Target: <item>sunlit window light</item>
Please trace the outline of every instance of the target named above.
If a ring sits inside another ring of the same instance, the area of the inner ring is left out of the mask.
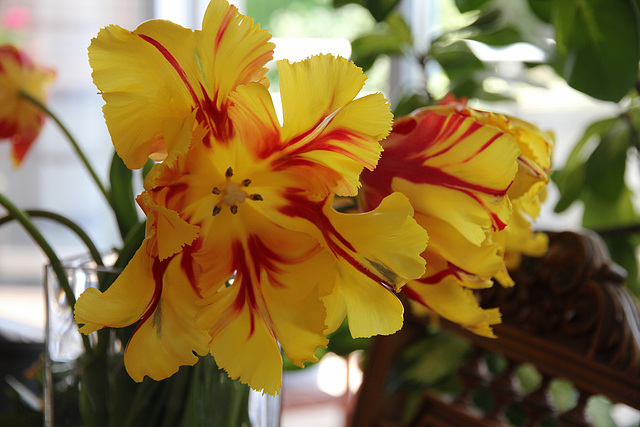
[[[363,379],[363,373],[361,368],[361,364],[364,357],[364,351],[357,351],[351,354],[350,354],[347,360],[348,364],[348,381],[349,391],[350,391],[355,393],[360,387],[362,383]]]
[[[347,390],[347,379],[348,365],[345,359],[333,353],[327,353],[321,360],[318,365],[317,385],[320,390],[334,397],[343,396]]]
[[[274,60],[287,59],[292,62],[302,60],[310,56],[320,54],[328,54],[349,58],[351,54],[351,44],[347,39],[341,38],[274,38],[271,40],[275,43]]]
[[[353,392],[357,391],[362,383],[363,375],[360,365],[362,358],[362,352],[355,352],[345,358],[332,353],[327,353],[318,364],[317,386],[323,392],[335,397],[343,396],[348,392]]]

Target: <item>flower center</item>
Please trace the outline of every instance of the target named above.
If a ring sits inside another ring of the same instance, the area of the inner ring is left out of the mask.
[[[223,197],[220,199],[230,207],[235,206],[236,202],[240,203],[244,202],[247,196],[246,192],[240,189],[240,187],[237,183],[233,182],[229,182],[225,187]]]
[[[231,214],[236,214],[238,210],[237,203],[242,203],[247,199],[258,201],[263,201],[262,196],[258,194],[249,194],[242,189],[248,187],[251,183],[251,179],[245,179],[239,184],[230,180],[233,176],[233,171],[230,166],[225,173],[226,183],[222,189],[215,187],[211,190],[214,195],[221,195],[220,199],[213,209],[212,215],[215,216],[221,212],[223,203],[230,207]]]

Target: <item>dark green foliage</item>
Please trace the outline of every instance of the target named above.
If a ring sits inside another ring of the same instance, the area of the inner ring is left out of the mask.
[[[358,4],[366,8],[378,22],[384,21],[388,16],[400,2],[402,0],[333,0],[334,7],[339,7],[353,3]]]
[[[493,0],[456,0],[456,5],[461,12],[467,12],[475,10],[479,10],[485,8]]]
[[[554,2],[552,13],[557,49],[553,64],[558,73],[574,88],[598,99],[618,102],[636,85],[638,70],[638,61],[640,56],[639,45],[638,7],[633,0],[591,0],[585,1],[566,0]]]
[[[384,22],[379,23],[374,31],[370,33],[357,38],[352,41],[352,60],[366,71],[372,66],[377,58],[382,55],[401,55],[406,51],[410,51],[413,41],[411,32],[403,18],[398,13],[394,13],[387,16]]]
[[[133,194],[133,171],[126,167],[121,158],[114,152],[110,169],[109,181],[111,186],[110,191],[110,201],[114,211],[122,237],[124,237],[138,221],[137,209]]]

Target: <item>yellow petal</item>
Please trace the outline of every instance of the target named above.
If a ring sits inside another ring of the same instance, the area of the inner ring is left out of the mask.
[[[515,180],[508,193],[512,201],[520,200],[521,208],[529,215],[535,218],[539,213],[541,203],[544,199],[544,190],[549,180],[548,174],[551,166],[554,136],[549,132],[543,132],[532,124],[517,118],[495,113],[476,110],[466,108],[464,111],[481,122],[497,128],[513,137],[521,150],[521,154],[518,160],[519,168]]]
[[[214,0],[209,3],[203,21],[201,32],[196,32],[198,65],[201,69],[205,77],[201,81],[214,105],[219,109],[226,101],[227,95],[238,86],[254,81],[263,82],[263,78],[267,70],[264,65],[272,59],[275,45],[269,41],[271,37],[268,31],[260,29],[260,25],[255,25],[252,18],[239,14],[237,8],[223,0]]]
[[[394,302],[393,290],[398,291],[407,281],[421,276],[424,271],[424,261],[420,256],[427,243],[427,233],[412,218],[413,209],[405,196],[398,193],[390,195],[375,210],[362,214],[341,214],[332,208],[332,196],[325,201],[314,202],[297,193],[292,193],[284,196],[288,203],[280,208],[282,216],[274,220],[278,223],[313,236],[334,255],[337,262],[339,279],[331,296],[326,299],[328,325],[327,331],[331,332],[343,321],[345,312],[348,315],[354,336],[370,336],[374,334],[389,334],[394,332],[402,325],[402,309]],[[378,322],[370,322],[370,313],[379,313]],[[365,294],[372,296],[363,299]]]
[[[236,127],[240,139],[257,158],[264,157],[272,148],[280,146],[280,126],[270,94],[264,85],[256,83],[251,83],[246,85],[238,87],[236,92],[230,95],[232,103],[229,109],[229,114]]]
[[[165,379],[176,372],[181,365],[192,365],[197,362],[198,358],[194,353],[201,355],[207,354],[208,334],[195,326],[195,317],[200,307],[199,303],[200,299],[189,279],[181,267],[182,256],[177,256],[169,261],[162,279],[162,289],[153,313],[138,326],[126,348],[124,359],[126,368],[131,378],[138,382],[142,381],[145,375],[157,380]]]
[[[532,231],[530,220],[524,215],[522,210],[516,209],[513,216],[510,220],[509,224],[500,234],[503,241],[503,250],[505,254],[505,260],[509,269],[514,269],[518,267],[520,259],[519,255],[525,255],[533,257],[539,257],[544,255],[548,249],[548,237],[545,233]]]
[[[376,170],[369,173],[365,171],[361,178],[366,187],[363,196],[365,207],[375,206],[381,198],[393,191],[400,191],[408,196],[417,212],[447,221],[471,242],[479,246],[486,238],[487,233],[503,229],[512,210],[506,194],[517,172],[517,159],[520,153],[518,146],[512,137],[491,126],[484,125],[473,119],[454,110],[441,114],[425,109],[396,121],[393,132],[383,143],[385,152]]]
[[[162,126],[164,120],[172,118],[184,118],[190,114],[195,102],[190,92],[192,84],[186,85],[176,67],[184,73],[188,72],[176,60],[170,61],[152,44],[135,33],[113,25],[101,30],[89,47],[89,59],[93,71],[92,76],[106,103],[102,110],[116,150],[127,166],[131,168],[142,167],[154,148],[154,142],[162,138]],[[182,46],[174,55],[193,50],[193,32],[168,21],[151,21],[142,25],[140,29],[165,34],[167,38]]]
[[[282,359],[276,339],[265,323],[247,306],[242,306],[239,310],[234,312],[232,318],[228,320],[226,326],[213,334],[209,350],[216,360],[218,366],[224,369],[232,379],[238,379],[254,388],[273,395],[278,394],[282,386]],[[229,315],[228,309],[238,297],[240,286],[231,286],[217,302],[207,313],[207,316],[222,318]]]
[[[546,193],[545,189],[549,181],[547,173],[538,169],[533,169],[537,165],[529,163],[521,156],[519,160],[519,169],[513,184],[509,190],[508,194],[513,203],[518,202],[519,208],[535,219],[540,213],[541,204],[544,200]]]
[[[504,228],[512,211],[510,200],[505,196],[500,197],[481,193],[474,194],[466,191],[459,191],[446,187],[424,183],[418,184],[400,179],[393,179],[393,189],[409,197],[416,211],[424,215],[439,219],[450,224],[466,239],[474,245],[481,246],[491,232]]]
[[[537,164],[542,170],[549,171],[551,167],[551,160],[554,141],[554,135],[550,132],[544,132],[534,125],[518,118],[511,116],[507,116],[497,113],[483,111],[466,108],[465,113],[470,115],[481,122],[498,128],[504,132],[511,134],[518,143],[523,155]]]
[[[278,60],[278,68],[283,109],[284,124],[286,128],[286,139],[291,139],[296,136],[304,134],[337,110],[353,100],[363,87],[366,77],[360,68],[349,62],[345,58],[328,55],[317,55],[300,62],[290,63],[286,60]]]
[[[282,146],[271,147],[279,164],[288,161],[299,166],[302,162],[307,168],[303,171],[309,174],[308,163],[321,166],[316,173],[322,173],[327,187],[325,194],[329,192],[344,196],[355,196],[360,185],[358,178],[363,168],[374,169],[382,150],[377,142],[388,134],[392,117],[386,100],[381,94],[374,94],[353,100],[364,84],[365,77],[360,69],[343,58],[320,54],[294,64],[284,61],[278,61],[283,108]],[[305,173],[300,173],[300,178],[305,180]]]
[[[326,311],[320,297],[327,294],[335,278],[335,263],[329,253],[323,249],[307,235],[280,229],[254,213],[255,217],[246,227],[252,232],[242,241],[238,240],[232,245],[231,250],[218,256],[231,258],[231,269],[236,271],[231,286],[208,290],[204,295],[206,304],[199,317],[198,324],[209,331],[212,339],[210,349],[219,366],[226,370],[232,378],[238,378],[255,389],[274,394],[281,388],[282,363],[278,343],[293,362],[301,366],[306,361],[317,361],[314,355],[317,349],[327,345],[324,335]]]
[[[140,168],[150,156],[161,159],[162,154],[167,152],[162,131],[163,122],[168,119],[186,117],[195,109],[198,113],[198,120],[206,125],[214,137],[224,140],[230,136],[231,129],[226,112],[229,94],[237,85],[262,80],[266,71],[264,65],[272,56],[273,43],[268,43],[269,33],[253,25],[253,20],[238,14],[237,9],[223,0],[214,0],[209,5],[204,18],[202,31],[193,31],[164,20],[151,20],[141,24],[133,33],[113,25],[103,29],[93,41],[89,49],[94,82],[101,92],[105,101],[104,114],[116,149],[129,168]]]
[[[155,203],[146,192],[143,196],[147,210],[147,237],[153,246],[153,253],[163,260],[177,253],[185,246],[190,244],[197,238],[200,228],[196,225],[191,224],[181,218],[178,212],[168,209]]]
[[[481,309],[472,291],[463,287],[453,276],[447,276],[440,283],[426,284],[419,281],[413,281],[407,284],[403,290],[413,303],[426,307],[437,314],[470,330],[477,334],[489,337],[495,337],[490,326],[500,323],[500,315],[498,309]]]
[[[326,294],[336,278],[335,262],[327,251],[319,250],[313,257],[296,264],[283,265],[280,281],[289,285],[282,287],[273,286],[264,288],[265,299],[268,303],[269,310],[276,335],[280,344],[290,361],[303,368],[305,362],[314,362],[318,360],[315,356],[317,348],[326,347],[327,340],[324,336],[326,312],[321,296]]]
[[[152,268],[154,261],[147,253],[147,241],[140,247],[127,266],[111,286],[103,293],[94,288],[87,289],[78,299],[74,311],[76,324],[85,324],[79,329],[83,333],[89,333],[106,326],[116,328],[128,326],[140,320],[151,302],[156,291],[156,284],[153,278]]]
[[[489,236],[479,245],[475,245],[470,242],[449,223],[440,219],[419,214],[416,214],[416,219],[420,225],[428,231],[430,238],[428,248],[430,254],[434,252],[467,275],[474,275],[479,276],[478,280],[484,279],[488,280],[502,270],[504,266],[502,247]],[[427,265],[431,265],[431,258],[426,255]]]
[[[392,193],[373,211],[360,214],[345,214],[335,211],[330,204],[326,204],[323,210],[338,234],[350,245],[347,252],[355,260],[397,291],[408,281],[423,274],[425,262],[419,255],[426,248],[428,237],[427,232],[417,224],[413,217],[413,209],[406,196],[399,193]]]
[[[402,328],[403,322],[404,307],[393,290],[374,282],[345,261],[341,260],[338,265],[339,273],[338,280],[336,284],[338,301],[335,296],[326,300],[327,311],[335,310],[339,313],[344,311],[349,321],[349,327],[351,334],[354,338],[393,334]],[[330,325],[328,331],[336,330],[337,325]],[[344,305],[344,310],[341,309],[340,305]]]

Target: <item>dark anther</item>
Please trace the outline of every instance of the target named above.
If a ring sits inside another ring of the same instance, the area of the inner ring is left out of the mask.
[[[212,189],[212,193],[216,195],[217,195],[221,194],[221,190],[217,187],[215,187]]]
[[[218,203],[217,205],[215,205],[213,209],[212,216],[215,216],[221,212],[221,207]]]
[[[252,183],[251,179],[246,179],[242,181],[242,186],[247,187]]]
[[[259,194],[252,194],[247,196],[250,199],[256,201],[262,201],[263,199],[261,195]]]
[[[225,173],[225,177],[227,178],[231,178],[233,175],[233,170],[230,166],[226,171]]]
[[[237,205],[232,205],[230,208],[232,214],[237,214],[238,210],[238,209]]]

